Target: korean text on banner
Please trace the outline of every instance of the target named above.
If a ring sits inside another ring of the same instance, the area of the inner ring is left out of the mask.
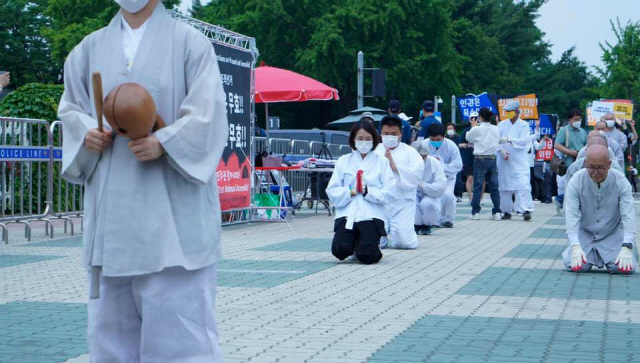
[[[498,105],[500,112],[500,119],[505,121],[506,117],[506,112],[504,108],[508,102],[514,100],[520,103],[520,119],[539,119],[538,110],[538,100],[536,94],[528,94],[514,97],[500,97],[498,101]]]
[[[544,143],[542,148],[541,149],[536,151],[536,159],[539,160],[543,160],[548,161],[552,160],[553,156],[553,140],[551,139],[543,139],[539,142]]]
[[[555,131],[553,126],[552,123],[551,117],[547,114],[540,114],[540,127],[539,125],[540,131],[540,135],[551,135],[555,134]],[[538,120],[527,120],[529,124],[531,131],[532,134],[536,133],[535,132],[535,122]]]
[[[229,125],[227,144],[217,170],[217,180],[220,202],[222,211],[234,209],[250,208],[251,199],[251,187],[250,132],[250,119],[251,115],[250,92],[253,56],[250,52],[220,44],[214,42],[213,45],[216,52],[225,94],[226,106]]]
[[[604,116],[609,113],[614,113],[614,103],[608,102],[598,101],[594,101],[590,109],[587,113],[588,114],[589,126],[593,126]]]
[[[471,112],[478,112],[480,108],[485,107],[489,109],[494,113],[496,113],[496,108],[491,101],[487,93],[486,92],[479,95],[474,95],[458,96],[457,99],[459,108],[461,115],[465,121],[469,121],[469,116]]]
[[[627,120],[628,121],[633,119],[633,103],[628,103],[614,102],[614,113],[617,119]]]

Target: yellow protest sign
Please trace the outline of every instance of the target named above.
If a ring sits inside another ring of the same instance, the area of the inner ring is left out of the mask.
[[[631,103],[626,103],[614,102],[614,113],[616,117],[616,118],[626,120],[632,120],[633,118],[633,104]]]

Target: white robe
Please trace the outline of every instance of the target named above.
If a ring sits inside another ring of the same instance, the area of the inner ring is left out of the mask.
[[[445,138],[443,143],[439,148],[435,148],[429,141],[429,155],[439,160],[443,167],[447,180],[447,186],[441,200],[441,210],[442,208],[439,224],[443,224],[447,222],[454,223],[456,214],[455,203],[456,203],[454,193],[456,178],[457,174],[462,170],[462,160],[458,146],[452,141],[446,138]]]
[[[161,271],[167,267],[180,266],[190,271],[206,267],[221,259],[220,238],[220,208],[215,175],[228,135],[224,93],[213,45],[205,36],[190,26],[172,19],[160,2],[147,22],[144,34],[130,72],[124,55],[120,13],[114,17],[108,26],[89,35],[71,52],[65,63],[65,89],[58,112],[64,126],[63,158],[62,175],[68,181],[85,184],[84,249],[84,265],[89,266],[102,266],[103,276],[133,276]],[[141,84],[150,92],[157,106],[157,111],[168,126],[154,133],[167,153],[155,161],[139,162],[128,148],[128,139],[117,135],[111,146],[100,155],[88,151],[84,146],[84,137],[89,130],[97,127],[90,75],[96,71],[101,73],[104,95],[121,83],[134,82]]]
[[[528,151],[531,145],[531,133],[529,124],[519,118],[513,125],[510,120],[505,120],[499,123],[498,127],[500,132],[500,137],[508,136],[511,140],[511,142],[501,144],[498,150],[505,150],[509,155],[509,160],[505,160],[499,151],[497,153],[497,164],[499,180],[499,189],[501,192],[506,191],[531,191],[530,178],[530,171]]]
[[[398,172],[392,172],[396,179],[396,185],[394,189],[393,202],[385,204],[386,222],[386,227],[388,231],[388,237],[390,246],[394,248],[411,249],[416,248],[418,244],[418,240],[413,225],[415,218],[415,214],[416,192],[422,176],[424,168],[424,162],[418,152],[412,147],[403,143],[399,143],[397,147],[391,150],[391,155],[396,165]],[[386,149],[383,144],[379,144],[375,151],[380,157],[385,157]]]
[[[421,182],[418,186],[415,225],[422,225],[431,226],[438,225],[440,221],[441,211],[441,198],[444,193],[447,186],[447,181],[442,164],[436,159],[428,155],[425,161],[425,166]]]
[[[368,153],[364,159],[357,150],[351,153],[341,156],[337,161],[326,190],[327,195],[336,209],[335,218],[347,217],[346,229],[352,229],[355,222],[375,219],[385,220],[385,205],[393,200],[394,187],[396,182],[387,159],[372,152]],[[363,170],[363,177],[368,190],[367,196],[358,193],[355,197],[350,196],[351,189],[356,189],[356,178],[358,170]]]
[[[613,128],[611,131],[607,131],[607,137],[615,141],[619,144],[621,149],[623,153],[626,151],[628,144],[627,137],[623,132],[616,128]]]

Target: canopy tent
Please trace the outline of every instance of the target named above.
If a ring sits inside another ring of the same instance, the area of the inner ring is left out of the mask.
[[[267,66],[263,64],[255,69],[255,103],[265,103],[266,125],[266,131],[268,136],[269,125],[268,114],[268,103],[334,100],[339,100],[338,90],[328,86],[312,78],[287,70],[279,68]]]
[[[369,107],[364,107],[359,109],[353,110],[349,112],[349,115],[337,120],[331,122],[327,125],[335,126],[339,126],[343,124],[349,125],[356,122],[360,120],[364,112],[371,112],[373,116],[374,122],[380,122],[383,117],[387,115],[386,111],[380,109]]]

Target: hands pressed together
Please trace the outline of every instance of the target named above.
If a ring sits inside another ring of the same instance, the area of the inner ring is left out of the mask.
[[[139,161],[149,161],[157,159],[164,154],[164,149],[155,135],[150,135],[146,137],[130,141],[128,145],[131,151]],[[90,129],[85,136],[85,147],[90,151],[96,153],[100,153],[106,150],[113,142],[113,132],[110,130],[105,130],[101,132],[97,129]]]

